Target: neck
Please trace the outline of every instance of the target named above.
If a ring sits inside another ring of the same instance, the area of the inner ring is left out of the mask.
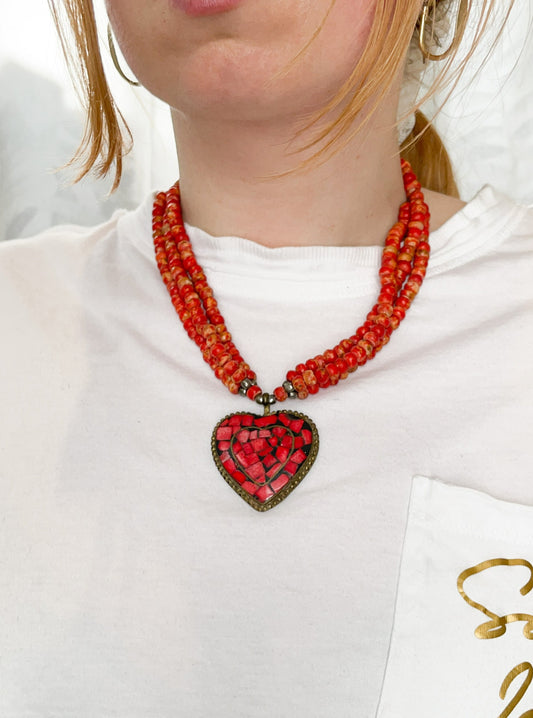
[[[405,199],[395,130],[368,128],[324,164],[314,164],[304,172],[267,180],[261,178],[288,171],[317,150],[290,155],[287,127],[279,128],[258,123],[220,122],[196,117],[192,119],[174,110],[172,114],[180,165],[180,183],[184,220],[214,236],[239,236],[269,247],[317,245],[346,246],[383,245],[387,232],[397,219],[399,206]]]

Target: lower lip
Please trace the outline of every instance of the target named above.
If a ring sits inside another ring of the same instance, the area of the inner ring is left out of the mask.
[[[231,10],[240,4],[241,0],[171,0],[172,4],[178,9],[191,16],[196,16],[211,15]]]

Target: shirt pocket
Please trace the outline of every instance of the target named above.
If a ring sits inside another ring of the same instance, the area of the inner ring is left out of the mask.
[[[533,507],[501,501],[481,492],[418,476],[413,481],[407,528],[403,550],[390,650],[377,718],[533,718]]]

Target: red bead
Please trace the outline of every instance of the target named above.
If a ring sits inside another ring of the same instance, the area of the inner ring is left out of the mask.
[[[330,376],[326,369],[323,367],[319,367],[315,372],[316,377],[320,388],[326,388],[331,385],[331,381]]]
[[[386,317],[391,315],[392,314],[392,310],[393,308],[391,303],[379,303],[377,306],[377,314],[381,316],[385,316]]]
[[[391,324],[394,330],[399,325],[393,320],[397,319],[402,320],[405,318],[405,309],[401,307],[398,306],[394,308],[393,314],[390,319],[391,319]]]
[[[238,394],[239,392],[239,385],[230,378],[226,378],[228,379],[224,382],[227,387],[232,394]]]
[[[225,349],[223,344],[217,343],[211,347],[211,354],[215,357],[217,357],[224,353]]]
[[[227,352],[226,352],[219,355],[218,360],[219,365],[222,367],[231,360],[231,355]]]
[[[375,331],[369,331],[364,334],[364,339],[374,346],[376,346],[379,340],[379,338]]]
[[[412,302],[416,296],[416,295],[418,291],[418,287],[414,286],[416,287],[409,286],[409,282],[406,286],[402,291],[402,295],[406,298]]]
[[[231,376],[235,373],[238,368],[238,363],[234,360],[229,360],[224,366],[224,371],[227,376]]]
[[[252,400],[255,400],[261,393],[262,395],[262,389],[256,385],[250,387],[247,391],[247,397]]]
[[[333,385],[337,384],[339,380],[340,372],[337,366],[333,363],[326,364],[326,369],[329,375],[332,386]]]
[[[397,272],[397,276],[399,276],[401,271],[402,272],[406,275],[410,272],[411,268],[411,266],[409,262],[405,261],[400,261],[397,266],[399,271]]]
[[[367,362],[368,358],[367,352],[360,347],[358,346],[354,348],[353,353],[357,355],[358,361],[359,366],[362,366]]]
[[[335,365],[339,372],[341,380],[342,379],[346,378],[346,377],[348,373],[348,364],[345,359],[338,359],[335,363]]]
[[[395,309],[399,307],[400,307],[405,310],[409,309],[411,304],[410,300],[408,299],[404,296],[400,296],[396,303]],[[404,311],[404,315],[405,317],[405,313]]]
[[[348,372],[352,372],[356,370],[358,365],[358,360],[356,354],[353,352],[347,352],[345,355],[344,359],[346,362],[348,366]]]
[[[368,341],[364,339],[360,341],[359,340],[358,345],[362,350],[366,352],[368,358],[372,357],[375,351],[375,347],[369,342]]]
[[[411,280],[415,281],[420,285],[421,285],[424,279],[426,271],[425,269],[418,270],[412,274],[411,275]]]
[[[273,394],[277,400],[277,401],[281,402],[285,401],[288,397],[288,395],[286,391],[283,387],[278,387],[274,389]]]
[[[377,326],[382,326],[386,331],[390,326],[390,316],[392,313],[392,306],[390,314],[386,315],[381,315],[381,314],[376,318],[375,322]]]
[[[343,350],[344,354],[352,349],[354,344],[351,340],[347,339],[343,339],[339,344],[340,348]]]
[[[241,384],[242,382],[246,377],[246,371],[242,365],[240,365],[233,375],[233,379],[237,384]]]

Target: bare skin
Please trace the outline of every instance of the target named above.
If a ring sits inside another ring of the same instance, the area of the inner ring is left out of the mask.
[[[180,168],[180,182],[185,220],[215,236],[240,236],[269,247],[317,245],[382,245],[388,230],[396,220],[399,205],[404,199],[395,124],[400,78],[380,106],[365,131],[357,135],[325,164],[315,164],[308,171],[266,181],[262,178],[286,172],[319,148],[294,155],[289,153],[314,136],[310,133],[290,142],[309,114],[324,106],[353,69],[367,37],[373,3],[366,0],[336,0],[319,35],[291,69],[283,70],[309,39],[328,11],[331,0],[244,0],[232,10],[208,16],[193,17],[172,6],[171,0],[106,0],[111,22],[126,59],[143,86],[170,105]],[[460,201],[432,192],[427,193],[434,230],[464,206]]]

